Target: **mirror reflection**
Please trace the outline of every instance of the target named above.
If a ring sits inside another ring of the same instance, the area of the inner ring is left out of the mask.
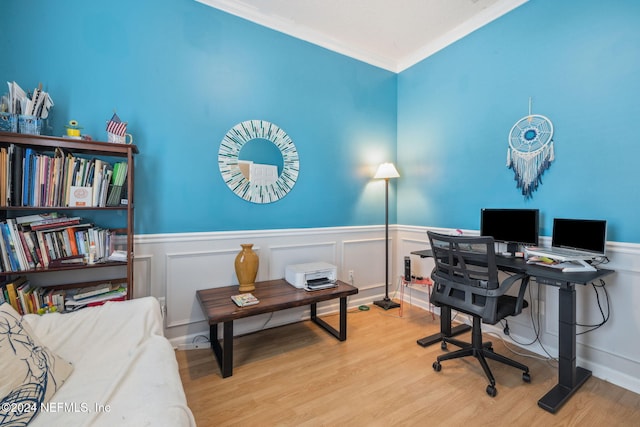
[[[284,161],[281,153],[277,146],[269,140],[262,138],[255,138],[246,142],[243,146],[238,156],[238,165],[245,178],[251,181],[261,178],[263,174],[274,175],[276,180],[282,172],[284,165]]]

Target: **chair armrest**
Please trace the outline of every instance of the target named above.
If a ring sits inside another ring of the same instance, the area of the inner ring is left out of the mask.
[[[486,293],[487,296],[492,297],[501,296],[505,294],[515,282],[519,280],[521,281],[520,286],[518,293],[516,305],[514,315],[520,314],[523,308],[524,302],[524,298],[525,292],[529,282],[529,276],[525,274],[515,274],[502,281],[498,289],[488,290]]]
[[[489,297],[496,297],[504,295],[511,287],[514,283],[520,280],[520,289],[518,290],[518,294],[514,316],[522,313],[522,309],[524,305],[524,294],[527,289],[527,285],[529,284],[529,276],[526,274],[515,274],[512,276],[510,276],[503,280],[498,289],[487,290],[485,294]]]
[[[515,274],[510,276],[500,283],[499,287],[497,289],[487,290],[486,295],[490,297],[498,297],[504,295],[511,287],[516,281],[521,280],[528,280],[528,276],[524,274]]]
[[[491,290],[487,291],[487,296],[492,297],[499,297],[505,294],[515,282],[520,281],[520,284],[517,297],[510,297],[516,299],[513,313],[509,315],[515,316],[521,314],[526,302],[524,298],[525,294],[530,278],[527,274],[515,274],[510,276],[501,283],[498,289]],[[484,318],[483,321],[493,324],[491,320]]]

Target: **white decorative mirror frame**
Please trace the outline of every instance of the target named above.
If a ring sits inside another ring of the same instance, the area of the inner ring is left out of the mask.
[[[218,157],[220,172],[224,181],[231,190],[243,199],[255,203],[272,203],[282,198],[294,187],[299,171],[299,159],[297,150],[291,138],[281,128],[274,124],[263,120],[248,120],[238,124],[228,131],[221,142]],[[283,160],[282,170],[275,182],[265,185],[253,183],[243,174],[239,166],[239,155],[242,148],[246,143],[257,138],[270,141],[279,149]]]

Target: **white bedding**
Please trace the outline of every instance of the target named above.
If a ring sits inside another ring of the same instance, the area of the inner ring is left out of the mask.
[[[65,383],[53,396],[47,406],[48,412],[40,412],[30,425],[34,427],[45,426],[195,426],[194,418],[186,403],[174,350],[169,342],[163,335],[162,320],[158,302],[153,296],[121,302],[114,302],[68,314],[51,313],[43,316],[29,315],[23,316],[44,345],[72,364],[74,369]]]

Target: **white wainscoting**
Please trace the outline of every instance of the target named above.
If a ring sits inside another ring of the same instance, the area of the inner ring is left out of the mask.
[[[384,295],[384,226],[379,226],[349,227],[151,235],[140,235],[135,238],[135,296],[151,295],[166,298],[165,334],[176,345],[189,342],[199,335],[208,336],[208,327],[195,297],[195,290],[237,284],[233,264],[241,243],[253,243],[260,260],[257,281],[283,278],[286,265],[306,262],[323,261],[337,265],[339,279],[349,283],[349,271],[353,270],[354,284],[360,292],[349,298],[349,308],[364,304],[370,304]],[[609,242],[607,248],[610,262],[607,266],[617,272],[604,278],[609,298],[610,318],[604,326],[592,332],[578,336],[577,345],[578,364],[593,371],[594,375],[640,394],[640,258],[640,245]],[[558,353],[557,330],[558,318],[557,289],[533,282],[527,298],[532,305],[522,315],[509,319],[511,336],[523,343],[533,342],[536,336],[531,317],[540,325],[540,342],[526,348],[543,356],[545,350],[555,357]],[[390,229],[390,295],[399,298],[397,290],[404,267],[404,256],[411,256],[413,275],[428,277],[433,265],[431,260],[409,254],[428,247],[427,227],[392,225]],[[236,334],[244,334],[309,318],[309,309],[301,307],[240,320],[234,326]],[[577,286],[578,323],[597,324],[601,319],[593,286]],[[405,301],[411,299],[414,309],[429,308],[427,288],[416,287],[405,293]],[[336,300],[324,303],[319,308],[320,314],[338,311],[338,304]],[[504,336],[501,325],[485,325],[484,330]],[[606,299],[600,289],[600,301],[606,314]],[[463,230],[464,234],[478,234],[477,230]],[[432,229],[447,233],[454,232],[448,229]],[[540,244],[548,243],[545,237]]]
[[[349,271],[353,270],[353,285],[359,288],[359,294],[349,297],[349,307],[367,303],[382,297],[384,290],[384,228],[380,226],[307,229],[149,235],[135,236],[135,296],[152,295],[166,300],[165,334],[176,345],[189,342],[199,335],[208,336],[209,329],[195,296],[196,290],[238,284],[234,269],[234,260],[241,248],[240,243],[253,243],[260,260],[257,281],[283,278],[286,265],[308,262],[323,261],[337,265],[339,279],[349,283]],[[309,307],[291,309],[269,315],[263,315],[237,321],[234,326],[235,334],[241,334],[298,321],[309,318]],[[319,304],[319,314],[338,311],[338,300]]]

